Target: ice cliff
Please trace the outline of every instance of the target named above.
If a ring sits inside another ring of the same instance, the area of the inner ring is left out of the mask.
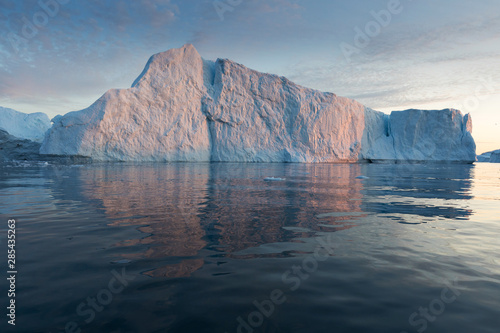
[[[394,111],[389,116],[372,110],[365,113],[366,126],[365,127],[366,139],[363,144],[362,158],[374,162],[395,162],[399,161],[414,162],[440,162],[473,163],[476,159],[475,155],[476,147],[472,134],[472,121],[469,114],[463,116],[461,112],[453,109],[437,110],[418,110],[412,109],[404,111]]]
[[[24,113],[7,108],[0,107],[0,130],[3,130],[7,132],[11,135],[20,139],[25,139],[37,142],[42,142],[46,131],[51,127],[51,122],[46,114],[41,112],[29,114]]]
[[[88,156],[95,160],[151,161],[222,161],[245,162],[290,162],[425,161],[471,163],[475,161],[475,144],[471,134],[472,126],[470,117],[452,109],[438,111],[406,110],[386,115],[368,108],[354,100],[302,87],[282,77],[258,72],[226,59],[214,61],[203,60],[192,44],[157,54],[150,58],[144,70],[129,89],[110,90],[87,109],[71,112],[54,120],[54,125],[47,134],[39,152],[43,154]]]

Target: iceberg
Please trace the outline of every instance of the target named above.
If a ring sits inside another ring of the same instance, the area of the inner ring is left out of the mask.
[[[47,130],[52,126],[48,116],[44,113],[40,113],[42,112],[27,114],[8,108],[0,107],[0,130],[4,130],[11,135],[20,139],[25,139],[41,143]]]
[[[210,161],[211,147],[207,118],[202,112],[202,99],[207,93],[204,76],[206,71],[205,64],[194,48],[191,46],[158,54],[151,57],[142,73],[135,81],[130,89],[110,90],[87,109],[69,113],[54,120],[54,124],[43,143],[40,150],[41,154],[86,156],[99,161]]]
[[[148,61],[143,71],[129,89],[110,90],[87,109],[71,112],[55,119],[40,148],[40,154],[82,156],[98,161],[171,161],[272,162],[339,162],[352,163],[361,161],[374,162],[428,162],[473,163],[476,159],[470,114],[463,116],[460,111],[451,109],[437,111],[411,110],[393,112],[389,115],[371,109],[354,100],[300,86],[283,77],[259,72],[227,59],[204,60],[191,44],[154,55]]]
[[[475,155],[476,147],[472,134],[472,120],[469,114],[463,116],[459,110],[452,109],[436,110],[418,110],[413,109],[402,111],[394,111],[389,115],[377,113],[367,117],[366,132],[366,140],[363,145],[362,158],[372,162],[393,163],[400,161],[410,162],[463,163],[473,163],[476,159]]]
[[[268,177],[264,178],[264,181],[284,181],[285,179],[286,178],[281,178],[277,177],[279,178],[271,177]]]
[[[492,163],[500,163],[500,151],[496,150],[498,151],[491,152],[493,153],[491,154],[489,162]]]
[[[477,156],[477,161],[480,162],[499,163],[500,163],[500,149],[498,150],[490,151]]]

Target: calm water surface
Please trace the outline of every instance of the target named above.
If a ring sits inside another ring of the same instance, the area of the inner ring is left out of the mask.
[[[2,253],[6,253],[7,220],[14,217],[17,222],[16,328],[7,325],[6,257],[2,260],[0,332],[338,332],[431,332],[498,333],[500,329],[500,164],[453,165],[217,164],[174,164],[57,166],[51,165],[0,166],[0,223]],[[284,178],[280,181],[264,181],[266,177]]]

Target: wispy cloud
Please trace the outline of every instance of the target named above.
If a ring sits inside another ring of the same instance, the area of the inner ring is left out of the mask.
[[[383,108],[402,105],[420,105],[435,101],[448,101],[464,99],[471,95],[471,91],[485,78],[495,82],[500,90],[500,60],[497,56],[500,52],[500,17],[496,11],[480,17],[462,17],[443,22],[431,22],[427,25],[396,21],[379,35],[374,38],[367,47],[362,49],[361,53],[353,56],[350,64],[336,48],[336,56],[332,58],[332,62],[297,64],[288,67],[289,79],[323,90],[331,91],[357,99],[370,106]]]
[[[60,11],[16,55],[7,37],[9,32],[21,33],[24,17],[30,20],[35,13],[41,10],[37,0],[15,1],[0,0],[0,105],[6,101],[28,104],[30,100],[41,105],[44,98],[55,101],[87,98],[88,102],[110,88],[127,87],[139,73],[150,55],[189,42],[193,43],[205,58],[228,57],[259,70],[285,75],[303,85],[358,99],[366,105],[378,108],[406,105],[418,106],[426,102],[458,99],[468,95],[480,78],[489,77],[499,83],[500,23],[497,2],[492,0],[477,2],[443,0],[438,2],[428,0],[414,1],[358,55],[353,56],[352,63],[347,63],[339,50],[339,43],[352,41],[355,26],[362,26],[372,18],[369,11],[385,8],[387,1],[360,0],[355,2],[335,0],[260,0],[244,1],[225,14],[222,22],[215,9],[213,0],[70,1],[67,5],[61,5]]]
[[[59,99],[63,105],[66,98],[79,99],[82,95],[96,97],[112,87],[122,87],[130,84],[150,55],[153,48],[166,49],[172,25],[180,14],[179,7],[170,0],[110,1],[91,0],[83,2],[74,2],[49,8],[55,15],[50,16],[35,0],[19,1],[4,1],[1,4],[0,12],[5,19],[1,20],[0,49],[0,100],[24,104],[33,103],[43,105],[42,99]],[[23,30],[27,24],[37,28],[37,33],[27,37]],[[47,18],[47,22],[39,28],[34,20],[34,15]],[[23,41],[12,46],[13,33]]]

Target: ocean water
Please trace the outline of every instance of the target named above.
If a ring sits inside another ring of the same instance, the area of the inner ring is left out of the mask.
[[[496,333],[500,331],[500,164],[456,165],[293,164],[113,164],[77,166],[37,165],[0,166],[1,267],[1,332],[382,332]],[[7,324],[7,222],[16,219],[16,327]]]

